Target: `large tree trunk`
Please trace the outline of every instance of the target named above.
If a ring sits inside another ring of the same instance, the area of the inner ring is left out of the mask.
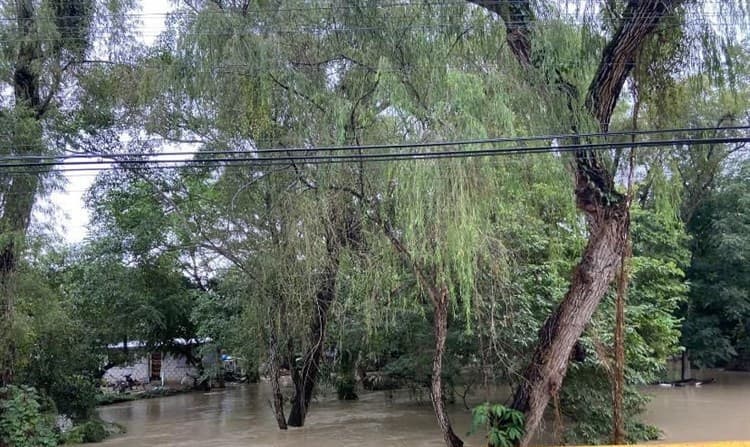
[[[626,200],[615,190],[614,173],[608,171],[595,151],[581,149],[574,155],[575,191],[578,207],[586,214],[589,225],[589,240],[581,259],[574,272],[568,292],[541,329],[537,346],[514,397],[513,407],[525,413],[525,434],[519,445],[526,446],[531,441],[542,418],[550,397],[558,391],[565,375],[571,350],[587,325],[620,266],[629,227],[629,214]],[[585,103],[590,119],[606,132],[624,83],[630,74],[639,53],[664,16],[676,7],[681,0],[628,0],[618,28],[603,51],[598,68],[588,90]],[[522,67],[532,70],[544,69],[544,53],[532,58],[532,46],[534,11],[531,0],[515,0],[510,3],[484,0],[468,0],[500,16],[505,23],[507,44]],[[571,128],[574,133],[580,129],[575,115],[580,99],[575,89],[563,79],[557,79],[554,86],[568,101],[571,112]]]
[[[329,260],[330,264],[326,269],[322,285],[316,294],[314,313],[310,331],[310,346],[304,356],[301,371],[294,375],[295,394],[292,401],[292,406],[287,425],[294,427],[303,427],[309,406],[318,377],[319,368],[324,350],[326,329],[329,309],[335,298],[336,278],[338,274],[338,250]]]
[[[575,270],[569,291],[552,315],[547,319],[540,332],[540,339],[531,361],[515,394],[512,407],[524,413],[526,430],[521,446],[528,445],[534,435],[552,395],[556,394],[560,388],[567,369],[569,357],[574,346],[586,327],[604,294],[608,291],[610,283],[621,262],[625,234],[628,230],[628,211],[623,208],[602,216],[601,221],[592,226],[592,235],[584,252],[582,260]]]
[[[444,288],[433,300],[435,305],[433,327],[435,340],[435,351],[433,357],[431,384],[431,399],[434,411],[436,416],[445,441],[448,447],[463,447],[463,441],[454,433],[445,405],[443,394],[442,371],[442,362],[444,355],[447,336],[447,330],[449,303],[447,290]]]
[[[327,264],[323,271],[321,283],[315,297],[312,321],[310,331],[310,345],[303,359],[301,370],[293,365],[293,378],[295,389],[291,410],[288,420],[288,426],[299,427],[303,426],[317,380],[325,344],[325,340],[329,309],[336,297],[336,282],[339,270],[339,265],[341,250],[346,246],[356,246],[361,240],[361,229],[357,216],[352,209],[346,205],[340,209],[331,210],[330,222],[327,230],[326,239]]]
[[[280,374],[278,348],[278,342],[276,332],[276,325],[273,320],[270,325],[269,348],[269,373],[272,392],[272,405],[274,413],[279,429],[283,430],[287,430],[287,423],[285,419],[283,404],[283,396],[279,381]]]

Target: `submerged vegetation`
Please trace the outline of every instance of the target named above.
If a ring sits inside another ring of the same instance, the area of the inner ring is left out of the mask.
[[[490,446],[529,445],[546,413],[556,419],[555,443],[619,443],[653,438],[659,431],[638,421],[646,401],[638,387],[663,378],[667,361],[679,355],[702,366],[750,368],[748,245],[750,104],[746,6],[743,2],[618,1],[577,3],[514,1],[420,2],[176,1],[153,45],[139,44],[134,1],[16,0],[2,2],[0,74],[2,80],[0,173],[0,447],[55,445],[63,441],[102,440],[108,430],[94,419],[106,368],[134,363],[143,352],[128,352],[128,340],[147,350],[181,356],[201,373],[191,381],[222,385],[222,359],[229,352],[251,380],[268,379],[278,429],[304,426],[318,386],[330,381],[341,399],[355,400],[362,389],[410,387],[428,395],[447,446],[462,446],[445,408],[475,389],[501,383],[516,390],[507,402],[482,404],[473,410],[474,430],[485,430]],[[74,165],[98,174],[85,195],[90,221],[85,241],[71,244],[49,223],[49,194],[62,188]],[[58,413],[74,421],[73,429],[56,423]],[[199,351],[176,340],[201,340]]]

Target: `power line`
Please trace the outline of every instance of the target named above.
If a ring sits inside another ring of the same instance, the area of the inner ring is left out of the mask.
[[[122,158],[133,157],[186,156],[211,155],[226,156],[256,154],[288,154],[299,153],[310,154],[316,152],[345,152],[402,149],[410,149],[481,145],[505,143],[516,143],[564,140],[572,140],[576,138],[601,138],[658,135],[710,132],[750,131],[750,125],[741,126],[709,127],[693,127],[658,129],[629,130],[572,134],[552,134],[529,136],[482,138],[420,142],[370,144],[366,145],[353,145],[263,148],[250,150],[209,150],[187,151],[113,153],[109,154],[81,153],[54,155],[8,155],[0,156],[0,167],[17,166],[22,164],[5,164],[4,161],[29,160],[36,160],[50,164],[60,164],[49,160],[102,159],[109,159],[115,161]],[[145,140],[133,140],[133,144],[148,144],[159,143],[167,145],[180,144],[207,144],[220,142],[193,140],[186,142],[172,140],[165,138],[150,138]],[[45,164],[30,164],[41,167]],[[184,159],[170,161],[179,162]],[[27,147],[37,147],[35,144]],[[7,139],[12,135],[5,135]],[[131,142],[124,142],[125,146]],[[74,162],[68,164],[79,164]]]
[[[558,153],[584,151],[599,151],[622,148],[652,148],[664,146],[691,146],[709,144],[737,144],[750,142],[750,136],[743,137],[725,137],[690,139],[655,140],[647,141],[590,143],[549,146],[499,148],[461,151],[415,152],[314,156],[262,158],[252,157],[194,159],[188,160],[136,160],[120,161],[116,167],[109,168],[95,167],[76,167],[39,170],[42,168],[52,168],[63,165],[59,162],[39,163],[25,163],[5,164],[0,167],[0,173],[13,174],[38,174],[49,172],[99,171],[113,169],[170,169],[196,167],[205,167],[244,166],[255,167],[303,165],[326,165],[356,163],[437,160],[531,154]],[[102,165],[101,161],[81,161],[65,163],[69,165]],[[8,171],[7,168],[17,168]]]
[[[239,9],[203,9],[199,11],[183,9],[162,12],[138,12],[104,13],[94,14],[99,18],[166,18],[176,16],[214,15],[221,16],[239,16]],[[317,11],[334,11],[368,9],[368,6],[348,3],[349,4],[325,5],[322,1],[319,5],[291,7],[287,6],[281,7],[248,7],[246,16],[252,13],[267,13],[294,12],[307,13]],[[398,9],[444,7],[454,7],[458,6],[484,10],[485,8],[464,0],[453,0],[449,1],[398,2],[377,2],[377,9]],[[570,7],[551,10],[544,10],[538,11],[543,15],[548,12],[573,16],[584,14],[601,12],[591,8],[575,8],[578,12],[572,12]],[[713,5],[720,8],[726,3],[718,0],[706,0],[701,2],[700,6]],[[0,17],[0,21],[16,22],[19,17]],[[62,16],[49,16],[50,20],[56,17],[63,18],[78,18],[80,16],[64,15]]]
[[[461,26],[461,24],[411,24],[407,25],[383,27],[375,25],[371,26],[347,26],[339,27],[317,26],[300,26],[292,28],[260,28],[255,31],[236,31],[198,32],[186,33],[191,36],[210,37],[261,37],[264,32],[269,31],[278,35],[322,34],[320,33],[338,34],[380,31],[419,31],[442,30]],[[14,44],[20,42],[88,42],[92,39],[85,37],[68,37],[64,38],[44,37],[9,37],[11,38],[0,39],[0,43]],[[740,26],[740,24],[730,20],[724,15],[716,15],[724,20],[705,22],[713,26],[722,27]],[[686,25],[680,24],[663,23],[659,26],[663,29],[682,29]],[[511,21],[502,23],[509,26],[518,25],[529,25],[533,23],[525,21]],[[536,28],[540,28],[540,25],[547,26],[556,26],[557,24],[544,21],[540,21],[532,24]],[[155,31],[151,34],[137,33],[145,37],[159,37],[164,33]],[[665,19],[669,16],[655,16],[654,18]],[[704,22],[693,21],[694,26]],[[471,23],[463,23],[464,28]]]
[[[334,33],[383,30],[382,26],[373,25],[365,26],[346,25],[339,23],[304,26],[290,28],[282,28],[271,26],[262,26],[250,31],[240,31],[233,29],[226,31],[200,32],[191,32],[190,36],[213,36],[220,37],[249,35],[260,35],[264,32],[270,31],[280,34],[295,34],[329,32]],[[516,21],[501,21],[505,26],[531,25],[537,28],[541,25],[556,26],[559,19],[580,25],[589,24],[585,19],[587,15],[567,13],[556,11],[554,15],[543,14],[539,17],[533,19]],[[717,26],[733,26],[740,25],[742,21],[736,17],[728,17],[726,12],[697,11],[686,16],[686,20],[691,20],[693,24],[702,23],[698,19],[708,19],[705,23]],[[230,17],[239,17],[235,12],[221,12],[203,11],[197,14],[176,12],[164,13],[109,15],[99,15],[100,18],[110,18],[169,17],[184,15],[198,16],[215,14]],[[396,27],[404,30],[413,29],[440,29],[462,25],[471,25],[471,21],[456,23],[429,23],[416,24],[409,18],[402,18],[407,25]],[[253,10],[252,13],[263,12],[274,13],[286,11],[300,11],[308,14],[299,14],[299,17],[309,17],[309,13],[330,10],[348,9],[345,5],[333,7],[307,7],[287,10],[281,9]],[[33,41],[89,41],[87,37],[48,38],[24,36],[24,37],[2,39],[0,42]],[[156,37],[164,32],[162,27],[142,26],[134,26],[131,31],[144,33],[151,31],[150,37]],[[655,19],[665,19],[678,16],[678,11],[664,14],[653,14],[642,18]],[[445,3],[440,6],[460,5],[473,8],[485,9],[464,1],[451,4]],[[389,7],[406,9],[415,5],[394,3]],[[673,28],[682,27],[680,23],[671,24],[664,22],[659,27]],[[18,18],[0,18],[0,22],[16,22]],[[59,26],[58,29],[79,29],[74,26]],[[61,16],[60,19],[71,18],[79,18],[75,16]],[[385,22],[392,25],[395,21],[391,19]],[[42,17],[54,21],[55,17]],[[434,2],[433,6],[440,5]],[[721,19],[720,21],[709,19]]]

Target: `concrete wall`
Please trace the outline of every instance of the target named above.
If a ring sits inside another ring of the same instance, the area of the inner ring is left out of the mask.
[[[187,376],[197,377],[200,373],[196,368],[188,364],[185,356],[174,356],[171,354],[162,354],[161,369],[161,378],[164,385],[177,385],[188,382],[192,385],[192,381],[184,380]],[[132,364],[117,366],[108,369],[103,378],[109,384],[115,384],[119,381],[125,380],[125,375],[130,374],[132,378],[142,384],[149,383],[149,379],[151,371],[150,358],[150,353],[141,357]]]

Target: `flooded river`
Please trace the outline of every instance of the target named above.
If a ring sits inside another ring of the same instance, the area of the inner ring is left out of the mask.
[[[655,387],[648,389],[653,396],[644,418],[647,422],[661,428],[664,439],[670,441],[699,441],[750,440],[750,373],[736,372],[709,371],[698,375],[702,378],[715,378],[717,382],[697,387],[665,388]]]
[[[113,438],[99,445],[115,447],[190,446],[212,446],[216,447],[263,446],[349,446],[364,447],[398,446],[421,447],[444,445],[428,401],[416,404],[403,395],[392,398],[383,393],[371,393],[361,396],[360,401],[342,402],[326,396],[314,403],[304,428],[282,432],[277,429],[270,408],[268,386],[251,384],[211,393],[192,393],[157,399],[135,401],[100,408],[100,414],[105,419],[123,424],[127,429],[127,434]],[[653,387],[648,389],[654,396],[644,420],[663,429],[665,441],[750,440],[750,373],[711,372],[717,382],[700,387],[667,388]],[[457,433],[463,436],[469,446],[485,446],[482,434],[466,437],[470,422],[470,413],[459,404],[453,406],[452,417]]]

